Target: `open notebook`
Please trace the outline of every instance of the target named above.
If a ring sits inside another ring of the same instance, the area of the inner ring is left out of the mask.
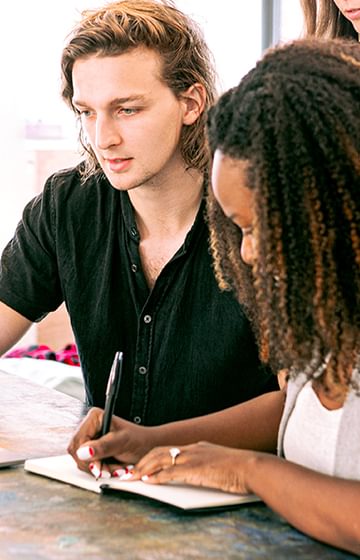
[[[27,460],[24,465],[25,470],[40,475],[60,481],[98,493],[114,490],[136,494],[168,504],[187,511],[203,510],[209,508],[219,508],[230,507],[260,500],[254,495],[243,495],[227,493],[217,490],[178,484],[154,485],[148,484],[141,481],[121,481],[115,478],[106,480],[106,482],[100,480],[96,481],[92,475],[78,470],[74,461],[70,455],[59,456]]]

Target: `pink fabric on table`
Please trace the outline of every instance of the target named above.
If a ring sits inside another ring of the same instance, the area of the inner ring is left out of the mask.
[[[18,348],[11,351],[4,356],[6,358],[15,358],[28,357],[37,359],[58,361],[69,365],[80,366],[79,358],[76,346],[75,344],[69,344],[59,351],[55,351],[44,345],[33,345],[23,348]]]

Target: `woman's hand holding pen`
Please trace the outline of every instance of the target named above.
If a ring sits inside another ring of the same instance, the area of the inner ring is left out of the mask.
[[[91,472],[98,478],[97,474],[101,472],[107,476],[105,472],[124,471],[124,465],[134,464],[157,444],[155,436],[157,428],[140,426],[112,415],[110,430],[106,435],[100,437],[102,429],[104,411],[99,408],[92,408],[79,426],[72,438],[68,447],[68,451],[72,456],[81,470]],[[111,463],[102,464],[102,460],[111,458]],[[82,451],[78,453],[80,447]]]
[[[246,466],[257,453],[250,451],[241,451],[203,442],[180,447],[181,452],[176,459],[176,469],[169,454],[171,446],[156,447],[161,439],[161,427],[146,427],[137,425],[115,416],[112,417],[110,431],[102,437],[103,410],[99,408],[92,408],[79,426],[70,443],[68,449],[80,469],[91,473],[96,477],[120,476],[124,479],[134,480],[142,478],[147,482],[160,483],[176,480],[198,485],[204,485],[233,492],[248,492],[243,476]],[[240,463],[244,463],[244,470],[240,468]],[[111,458],[105,464],[104,460]]]
[[[137,460],[153,446],[150,431],[155,429],[141,427],[116,417],[113,414],[120,387],[123,367],[123,352],[116,351],[108,379],[104,411],[95,407],[90,411],[71,440],[68,450],[82,470],[89,470],[97,478],[108,478],[112,476],[127,477],[133,466],[128,464]],[[128,467],[123,467],[124,463]]]

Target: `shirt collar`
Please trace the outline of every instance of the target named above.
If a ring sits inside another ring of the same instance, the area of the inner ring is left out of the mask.
[[[137,227],[134,209],[132,205],[127,191],[119,191],[119,193],[121,204],[121,209],[125,226],[131,239],[139,243],[140,237]],[[185,251],[187,250],[192,240],[201,226],[205,223],[204,217],[205,207],[205,194],[202,199],[201,203],[194,222],[185,239],[183,249]]]

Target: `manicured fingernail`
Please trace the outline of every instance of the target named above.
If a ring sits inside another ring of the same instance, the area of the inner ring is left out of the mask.
[[[131,465],[127,465],[125,468],[125,472],[132,472],[134,468],[134,465],[130,464]]]
[[[119,477],[119,479],[122,475],[126,474],[126,473],[125,469],[121,468],[119,469],[118,469],[112,472],[112,476],[115,477]]]
[[[78,449],[76,452],[77,456],[80,460],[86,460],[91,459],[94,455],[94,449],[91,447],[87,446],[84,446],[79,448]]]
[[[92,474],[96,479],[100,478],[101,474],[101,472],[98,468],[94,463],[91,463],[89,466],[89,468]]]
[[[102,470],[100,474],[100,477],[104,479],[108,479],[111,478],[111,474],[110,472],[106,470]]]
[[[124,481],[130,480],[133,476],[133,473],[129,472],[125,472],[124,474],[119,477],[119,480]]]
[[[149,476],[147,475],[145,475],[141,477],[141,480],[145,482],[149,480]]]

